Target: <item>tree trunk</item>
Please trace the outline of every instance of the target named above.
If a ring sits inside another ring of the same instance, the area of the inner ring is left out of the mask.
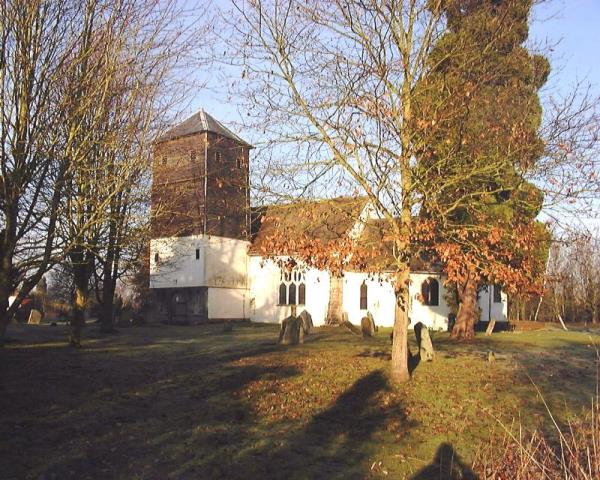
[[[343,279],[338,276],[330,275],[329,298],[327,314],[327,325],[337,325],[341,324],[342,320]]]
[[[85,292],[78,287],[76,287],[74,307],[71,322],[71,331],[69,343],[72,347],[80,348],[83,328],[85,324],[85,308],[87,301],[87,292]]]
[[[454,327],[451,334],[451,338],[457,339],[468,340],[473,338],[475,334],[475,325],[477,322],[479,314],[479,309],[477,303],[477,284],[470,275],[463,285],[458,285],[459,307]]]
[[[115,333],[114,322],[114,295],[115,287],[113,279],[111,278],[105,280],[103,283],[102,300],[100,314],[100,331],[103,333]]]
[[[85,324],[85,312],[89,296],[89,277],[87,273],[88,269],[86,263],[73,264],[73,273],[75,289],[75,296],[71,321],[70,345],[77,348],[81,347],[82,332]]]
[[[391,377],[394,383],[402,383],[408,381],[410,377],[408,366],[408,316],[409,298],[408,285],[410,270],[406,268],[396,274],[395,285],[396,298],[395,309],[395,317],[393,333],[391,368]]]

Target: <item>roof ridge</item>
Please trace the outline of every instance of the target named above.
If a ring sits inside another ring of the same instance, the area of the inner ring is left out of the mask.
[[[211,115],[202,107],[200,109],[173,127],[168,130],[164,134],[157,138],[156,142],[161,142],[178,138],[184,136],[207,131],[229,138],[249,147],[253,146],[248,143]]]

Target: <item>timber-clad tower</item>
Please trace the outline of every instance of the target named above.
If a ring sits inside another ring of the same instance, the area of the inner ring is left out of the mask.
[[[250,227],[249,190],[249,159],[250,145],[204,111],[199,111],[156,140],[153,161],[152,210],[152,237],[150,249],[150,286],[155,307],[153,312],[157,320],[173,323],[198,323],[209,320],[238,319],[247,318],[247,276],[246,261]]]

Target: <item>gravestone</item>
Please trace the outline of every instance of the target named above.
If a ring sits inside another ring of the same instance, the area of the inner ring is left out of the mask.
[[[302,320],[298,317],[290,316],[282,321],[280,331],[278,343],[281,345],[296,345],[304,342],[304,330],[302,327]]]
[[[300,318],[302,323],[302,327],[304,331],[304,334],[309,334],[314,326],[313,324],[312,317],[306,310],[303,310],[300,315],[299,318]]]
[[[368,313],[367,311],[367,316],[370,320],[372,323],[373,330],[375,333],[378,332],[378,328],[376,324],[375,323],[374,318],[370,311]]]
[[[369,312],[366,316],[361,319],[361,329],[363,338],[372,337],[375,335],[376,330],[374,320],[371,314]]]
[[[356,335],[361,335],[361,329],[349,321],[348,313],[343,311],[342,316],[342,321],[339,325],[347,329],[352,333]]]
[[[421,360],[429,361],[433,361],[435,354],[433,346],[429,332],[427,327],[420,322],[418,322],[414,328],[420,355]]]
[[[26,323],[36,325],[40,324],[42,318],[41,314],[38,310],[34,309],[33,308],[30,312],[28,322]]]

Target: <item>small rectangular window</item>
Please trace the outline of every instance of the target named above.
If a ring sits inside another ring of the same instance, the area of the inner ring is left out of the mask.
[[[215,161],[217,162],[221,162],[222,158],[222,156],[221,152],[215,152]]]
[[[196,248],[195,252],[195,256],[196,260],[199,260],[200,258],[200,249],[198,248]]]
[[[167,165],[167,156],[163,156],[161,160],[162,165],[165,166]]]
[[[494,285],[493,288],[493,302],[496,303],[502,303],[502,290],[500,285]]]
[[[194,150],[190,150],[190,162],[192,163],[196,161],[196,151]]]

